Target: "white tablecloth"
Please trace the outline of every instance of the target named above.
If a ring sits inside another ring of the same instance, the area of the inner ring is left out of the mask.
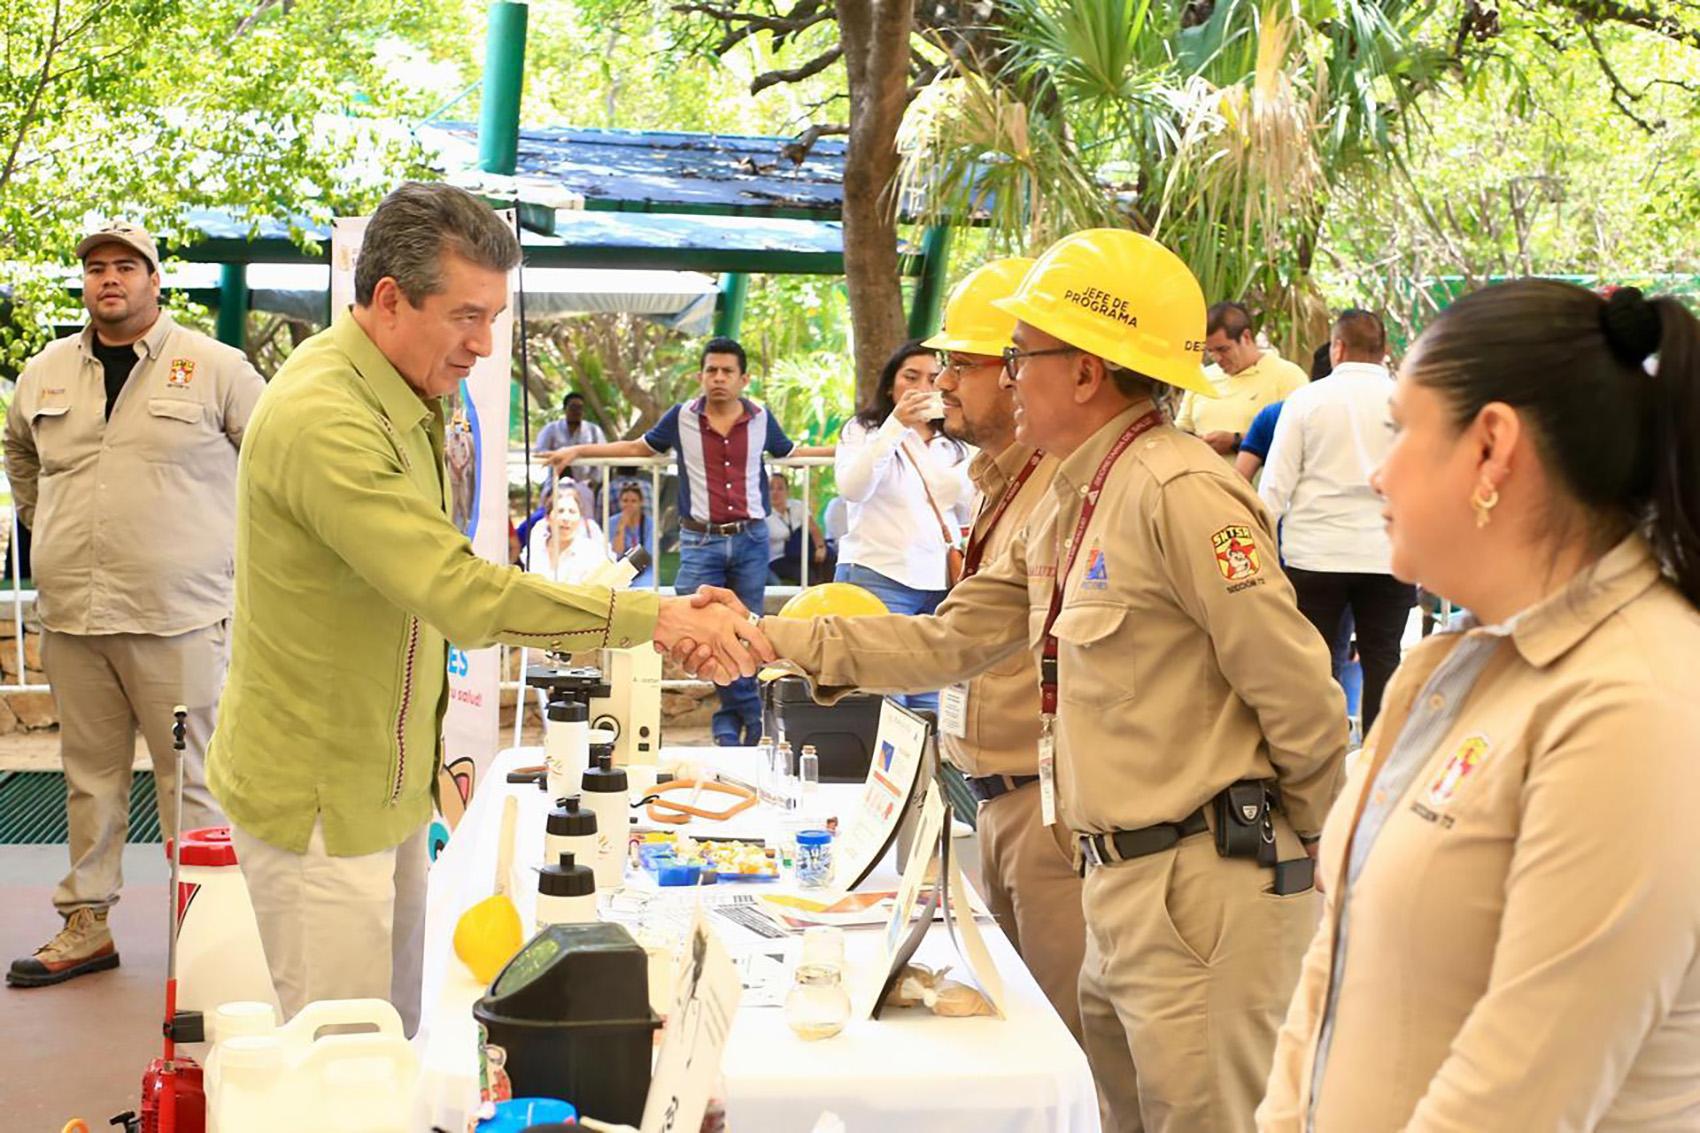
[[[982,932],[1004,982],[1004,1018],[939,1018],[918,1010],[888,1011],[877,1021],[857,1021],[833,1039],[807,1043],[789,1031],[781,1008],[745,1005],[737,1014],[723,1062],[729,1127],[735,1133],[806,1133],[824,1110],[836,1113],[852,1133],[1098,1133],[1095,1091],[1085,1057],[1000,931],[987,921]],[[459,828],[431,871],[427,916],[423,1021],[419,1038],[423,1070],[417,1117],[420,1128],[464,1129],[467,1091],[476,1092],[476,1040],[470,1009],[483,990],[452,954],[452,931],[458,914],[490,892],[503,797],[513,793],[521,800],[515,874],[523,882],[542,861],[548,799],[536,787],[507,785],[508,770],[542,762],[541,748],[503,751],[479,785]],[[754,753],[732,749],[669,749],[662,752],[663,765],[683,758],[713,764],[754,782]],[[726,823],[704,825],[700,833],[771,833],[779,815],[760,806]],[[967,978],[942,925],[935,924],[915,959],[932,967],[950,965]],[[876,948],[875,929],[847,931],[847,957],[852,968]],[[861,787],[822,785],[822,805],[849,809]],[[896,870],[889,858],[863,888],[896,888]],[[531,924],[534,894],[522,883],[514,895],[524,924]],[[723,796],[708,794],[707,805],[718,806]]]

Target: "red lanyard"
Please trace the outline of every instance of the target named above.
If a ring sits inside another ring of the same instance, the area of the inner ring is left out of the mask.
[[[984,556],[986,545],[1001,519],[1032,474],[1045,457],[1043,451],[1035,450],[999,500],[981,531],[970,535],[964,558],[964,563],[961,577],[965,579],[977,573]]]
[[[1160,413],[1153,409],[1129,424],[1103,459],[1090,482],[1065,560],[1060,555],[1053,581],[1051,600],[1043,630],[1044,641],[1041,666],[1042,713],[1047,716],[1055,716],[1058,704],[1058,642],[1052,631],[1062,609],[1064,584],[1072,570],[1100,496],[1101,491],[1114,464],[1140,435],[1164,421]]]

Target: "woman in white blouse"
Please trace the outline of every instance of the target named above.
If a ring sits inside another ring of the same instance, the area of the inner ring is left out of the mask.
[[[940,367],[934,352],[911,340],[886,362],[871,403],[844,427],[835,457],[836,486],[848,506],[848,530],[840,544],[835,580],[857,584],[879,596],[892,613],[925,614],[933,612],[948,590],[947,562],[950,548],[959,546],[973,491],[964,473],[969,453],[964,444],[944,434],[934,386]],[[936,693],[901,697],[911,708],[936,709]]]
[[[532,527],[527,561],[530,570],[557,582],[578,583],[611,558],[607,541],[599,526],[582,515],[579,497],[575,491],[554,491],[554,498],[547,520]]]

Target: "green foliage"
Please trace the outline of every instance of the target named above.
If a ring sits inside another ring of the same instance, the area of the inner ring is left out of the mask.
[[[1310,272],[1320,220],[1338,179],[1386,150],[1402,97],[1435,72],[1440,60],[1412,36],[1428,9],[1424,0],[1338,0],[1265,5],[1251,0],[1013,0],[1002,64],[980,73],[965,67],[949,86],[916,104],[905,130],[905,186],[943,215],[962,212],[973,179],[984,178],[996,195],[987,213],[1004,247],[1033,252],[1070,230],[1099,225],[1131,226],[1169,244],[1191,265],[1209,298],[1245,298],[1265,316],[1267,329],[1294,350],[1322,315]]]
[[[1430,286],[1439,277],[1457,277],[1466,288],[1499,276],[1546,274],[1612,281],[1650,281],[1658,291],[1679,288],[1681,281],[1652,278],[1700,274],[1700,105],[1700,52],[1660,37],[1617,27],[1550,40],[1543,25],[1506,27],[1488,62],[1459,85],[1425,98],[1423,127],[1408,131],[1408,145],[1388,167],[1361,171],[1342,188],[1328,219],[1321,271],[1331,300],[1375,303],[1409,336],[1450,292]],[[1633,118],[1614,99],[1614,79],[1639,96],[1629,103]],[[1595,46],[1609,53],[1609,76]]]
[[[451,15],[433,0],[263,1],[256,5],[225,0],[0,0],[0,254],[16,305],[8,327],[0,328],[0,347],[9,361],[28,354],[44,337],[51,319],[72,314],[55,283],[70,264],[76,238],[92,219],[122,217],[142,222],[166,245],[189,240],[188,211],[214,207],[245,219],[323,217],[369,207],[388,183],[414,169],[414,147],[404,133],[376,128],[381,116],[417,110],[419,96],[390,75],[385,54],[396,35],[424,35],[448,25]]]

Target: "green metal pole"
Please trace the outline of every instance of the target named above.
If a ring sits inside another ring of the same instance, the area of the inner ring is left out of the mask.
[[[747,275],[742,273],[723,273],[720,280],[720,294],[716,304],[714,331],[716,337],[736,338],[740,329],[746,301],[749,280]]]
[[[221,267],[220,295],[216,319],[216,336],[219,341],[240,349],[245,348],[246,334],[246,323],[250,299],[249,289],[246,278],[246,263],[223,263]]]
[[[952,234],[950,226],[931,226],[926,229],[922,242],[922,267],[916,282],[909,319],[909,333],[912,338],[921,338],[932,334],[938,329],[945,293],[945,284]]]
[[[479,165],[483,172],[512,176],[516,171],[520,109],[523,83],[528,14],[528,5],[507,0],[495,0],[490,6],[479,130]]]

